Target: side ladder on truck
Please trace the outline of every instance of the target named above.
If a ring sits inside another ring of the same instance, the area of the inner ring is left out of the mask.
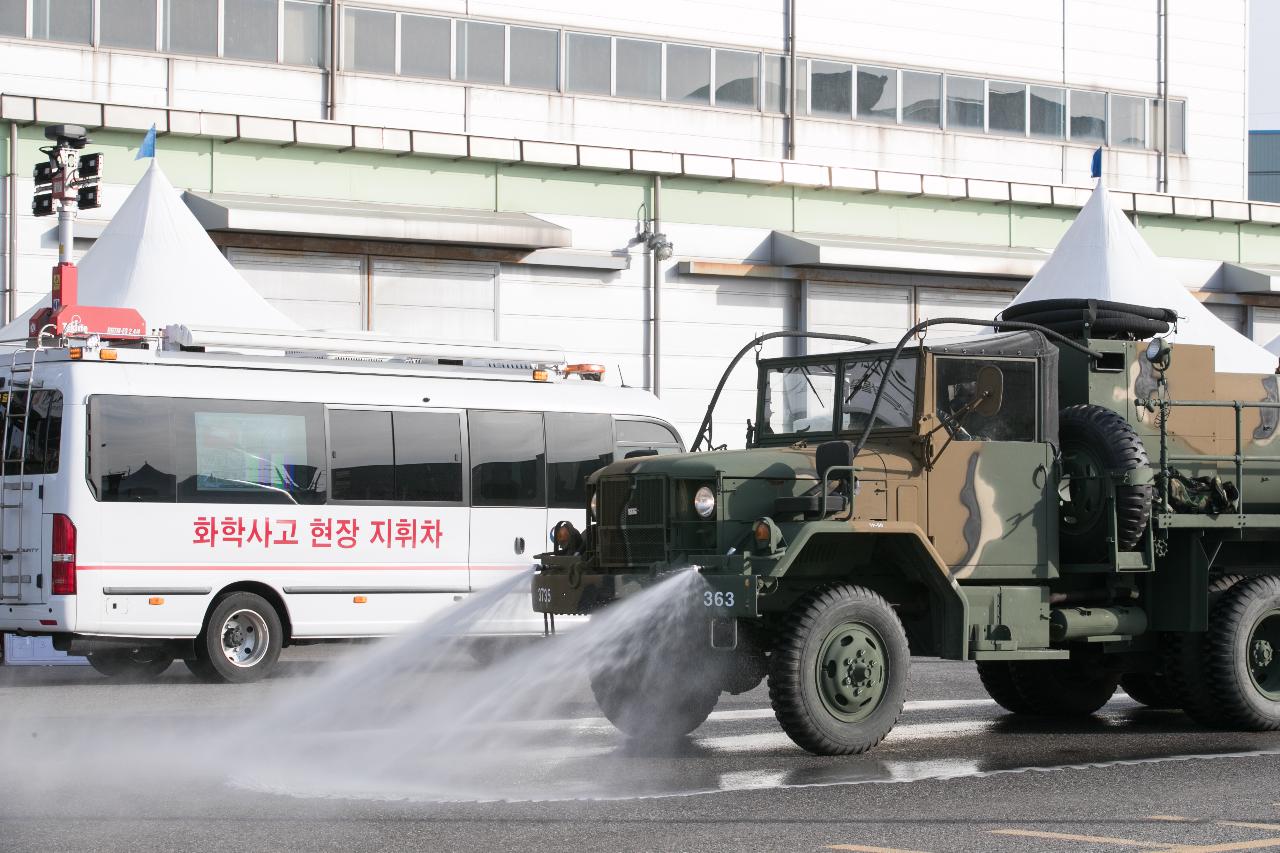
[[[23,589],[33,585],[38,587],[43,580],[41,569],[29,555],[39,553],[39,542],[27,534],[29,503],[37,498],[28,496],[35,484],[26,480],[26,468],[29,415],[33,393],[38,384],[35,377],[37,357],[42,348],[38,346],[13,352],[0,422],[3,433],[0,442],[0,510],[0,602],[24,600]],[[39,519],[40,509],[37,505],[35,510]]]

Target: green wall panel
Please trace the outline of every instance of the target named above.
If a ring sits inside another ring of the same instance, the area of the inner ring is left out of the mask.
[[[852,193],[828,190],[798,190],[796,205],[796,231],[1006,246],[1009,238],[1008,206],[982,202]]]
[[[396,156],[369,152],[341,152],[246,143],[229,143],[214,147],[213,191],[405,204],[459,208],[493,209],[495,204],[495,165],[490,163]]]
[[[661,216],[663,220],[692,223],[785,230],[793,230],[793,205],[792,188],[685,178],[664,178],[662,182]]]
[[[1078,211],[1071,209],[1039,208],[1014,204],[1010,211],[1010,245],[1016,247],[1046,249],[1054,248],[1073,222]]]
[[[1280,228],[1243,222],[1239,225],[1240,237],[1240,262],[1247,263],[1280,264]]]
[[[639,206],[648,201],[652,178],[644,175],[607,173],[585,170],[569,170],[550,167],[510,165],[499,168],[497,189],[498,209],[503,211],[536,212],[571,215],[633,219]]]
[[[1237,225],[1233,223],[1208,221],[1200,222],[1187,219],[1165,218],[1159,219],[1138,215],[1139,231],[1153,251],[1159,256],[1231,261],[1238,260],[1239,240]]]

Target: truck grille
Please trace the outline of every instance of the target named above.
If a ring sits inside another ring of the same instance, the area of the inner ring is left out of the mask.
[[[600,561],[602,566],[618,567],[652,563],[665,560],[667,553],[667,482],[664,477],[605,478],[599,482],[598,505],[600,513],[599,532]]]

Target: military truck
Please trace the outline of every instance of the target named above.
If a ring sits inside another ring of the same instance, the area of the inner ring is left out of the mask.
[[[587,529],[560,524],[532,582],[533,607],[546,615],[596,613],[681,572],[697,572],[679,621],[634,637],[626,661],[593,664],[592,687],[605,714],[629,735],[683,735],[702,723],[723,691],[744,692],[766,678],[777,720],[796,744],[816,754],[857,754],[881,742],[901,714],[911,654],[974,661],[985,689],[1005,710],[1022,715],[1089,715],[1122,689],[1150,707],[1179,708],[1203,724],[1253,730],[1280,729],[1280,447],[1276,440],[1280,406],[1276,375],[1216,373],[1213,347],[1167,343],[1171,311],[1058,300],[965,337],[928,337],[933,320],[915,327],[897,344],[758,360],[757,410],[744,449],[635,457],[616,462],[589,477]]]

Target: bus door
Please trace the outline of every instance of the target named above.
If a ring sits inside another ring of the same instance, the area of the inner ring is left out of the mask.
[[[470,586],[475,590],[501,583],[519,573],[531,570],[536,564],[536,556],[549,550],[546,498],[546,447],[542,414],[537,412],[482,411],[474,409],[468,413],[468,438],[470,453]]]
[[[4,395],[4,453],[0,516],[0,600],[21,603],[42,603],[50,591],[51,578],[45,577],[50,561],[48,545],[53,541],[55,526],[66,526],[65,516],[57,520],[43,513],[45,474],[57,472],[62,415],[62,395],[60,391],[37,389],[29,393],[25,387],[16,386]],[[60,542],[67,531],[60,528]]]

